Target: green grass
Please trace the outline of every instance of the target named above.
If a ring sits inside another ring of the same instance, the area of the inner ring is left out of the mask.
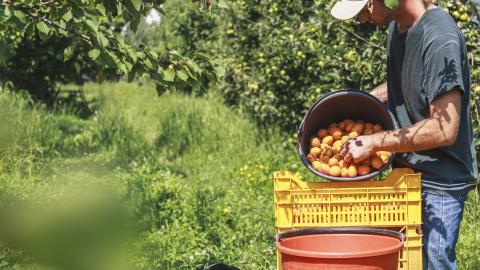
[[[53,112],[31,104],[24,98],[5,93],[0,93],[0,115],[6,128],[0,131],[0,205],[7,206],[17,202],[62,201],[62,196],[72,190],[78,190],[81,183],[88,182],[94,185],[111,187],[127,209],[131,220],[135,221],[137,232],[126,257],[139,269],[200,269],[219,260],[243,269],[275,269],[272,175],[274,171],[296,168],[309,180],[315,179],[304,168],[296,154],[292,140],[273,130],[261,131],[243,115],[226,107],[214,91],[203,99],[174,94],[157,97],[153,88],[131,84],[85,85],[87,97],[95,103],[96,112],[85,120],[73,115],[74,110],[66,108]],[[61,250],[64,257],[76,261],[83,250],[66,240],[62,242],[50,240],[46,246],[20,249],[0,244],[0,269],[52,269],[35,263],[39,261],[52,265],[63,265],[65,261],[39,249]],[[462,226],[458,254],[460,269],[475,269],[480,267],[480,254],[476,245],[479,239],[478,196],[472,193],[467,204]],[[50,236],[50,231],[36,228],[38,224],[32,221],[34,236],[44,233],[43,237]],[[69,221],[78,218],[80,210],[67,216]],[[66,269],[82,269],[79,263]],[[91,209],[101,213],[102,209]]]

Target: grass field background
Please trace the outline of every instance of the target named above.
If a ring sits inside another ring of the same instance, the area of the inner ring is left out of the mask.
[[[260,130],[241,113],[226,107],[214,90],[202,99],[173,93],[158,97],[153,87],[122,83],[107,83],[102,85],[89,84],[85,86],[86,97],[94,113],[81,119],[77,112],[67,106],[49,110],[29,102],[27,98],[9,93],[0,93],[0,117],[2,121],[0,132],[0,204],[5,207],[18,202],[34,202],[40,198],[54,201],[68,190],[75,190],[78,183],[88,182],[96,186],[108,185],[125,206],[131,219],[135,221],[138,231],[126,256],[139,269],[201,269],[215,262],[222,261],[242,269],[275,269],[273,198],[273,172],[279,170],[296,170],[308,180],[316,180],[303,168],[295,150],[294,138],[274,130]],[[471,192],[465,210],[458,247],[459,269],[480,269],[480,210],[478,193]],[[0,243],[0,269],[52,269],[35,262],[40,261],[54,266],[57,261],[54,255],[36,252],[42,248],[34,247],[23,249]],[[67,257],[75,255],[77,249],[51,241],[52,250],[64,250]]]

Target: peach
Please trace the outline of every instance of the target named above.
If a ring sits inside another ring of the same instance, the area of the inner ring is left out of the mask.
[[[381,125],[377,124],[376,123],[373,127],[373,131],[376,132],[382,131],[383,129]]]
[[[322,150],[318,147],[314,147],[310,149],[310,154],[314,155],[315,157],[319,156]]]
[[[322,139],[322,143],[324,143],[328,145],[332,145],[334,140],[332,136],[328,135],[330,136],[327,136]]]
[[[389,157],[384,155],[380,155],[380,157],[382,160],[383,164],[387,164],[389,160]]]
[[[329,173],[332,176],[337,176],[337,177],[341,175],[341,171],[340,167],[336,166],[332,166],[331,168],[330,166]]]
[[[313,139],[312,137],[310,144],[311,142],[311,147],[320,147],[321,143],[320,139],[319,139],[315,137]]]
[[[364,125],[361,123],[357,123],[352,127],[351,131],[353,132],[357,132],[358,134],[362,134],[365,129]]]
[[[324,174],[329,174],[330,166],[329,168],[328,164],[322,163],[321,162],[319,171]]]
[[[353,120],[352,122],[347,122],[345,127],[345,131],[348,132],[350,132],[352,129],[354,125],[354,124]]]
[[[307,156],[307,160],[311,163],[313,163],[315,160],[315,156],[312,154],[308,154]]]
[[[363,160],[359,163],[362,165],[364,165],[369,166],[370,164],[370,158],[367,158]]]
[[[342,168],[341,169],[341,176],[344,177],[349,177],[348,168],[344,168],[346,167]]]
[[[363,134],[364,135],[370,135],[374,133],[372,129],[366,128]]]
[[[369,174],[371,170],[369,166],[364,165],[360,165],[358,168],[358,174],[362,176],[365,175]]]
[[[372,129],[373,131],[373,126],[375,126],[371,123],[366,123],[365,125],[365,129]]]
[[[344,130],[346,125],[345,121],[343,121],[339,123],[337,127],[341,130],[343,131]]]
[[[329,159],[328,164],[330,167],[334,166],[338,166],[339,162],[335,157],[333,157]]]
[[[348,176],[351,177],[356,177],[357,175],[357,169],[354,165],[350,165],[348,168]]]
[[[377,155],[375,155],[371,157],[370,164],[373,168],[378,170],[379,169],[384,165],[382,158]]]
[[[322,163],[319,161],[314,161],[312,164],[313,167],[318,171],[320,171],[321,165]]]
[[[338,124],[334,122],[335,123],[331,123],[329,126],[329,128],[337,128]]]
[[[318,132],[318,136],[321,140],[322,139],[328,135],[328,131],[325,129],[320,129]]]
[[[377,151],[377,155],[383,156],[382,155],[389,157],[387,158],[390,158],[392,154],[392,153],[388,151]]]
[[[348,137],[351,139],[353,139],[359,136],[359,133],[355,131],[353,131],[349,133]]]
[[[341,130],[338,128],[332,128],[329,133],[333,138],[335,140],[340,140],[343,134]]]

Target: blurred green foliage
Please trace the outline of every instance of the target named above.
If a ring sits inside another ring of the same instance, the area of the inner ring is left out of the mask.
[[[59,84],[68,83],[77,83],[86,76],[98,81],[125,76],[130,82],[136,78],[148,77],[155,82],[159,94],[175,88],[190,88],[196,90],[207,88],[209,82],[218,82],[224,74],[224,62],[203,53],[190,52],[187,57],[175,51],[165,51],[160,54],[141,44],[134,46],[125,42],[124,33],[127,29],[135,32],[142,18],[155,9],[162,13],[165,0],[88,1],[3,1],[0,7],[0,68],[5,71],[0,73],[1,87],[13,90],[27,90],[35,100],[52,101],[56,96]]]
[[[14,246],[5,244],[5,235],[0,235],[0,268],[8,270],[52,270],[54,266],[66,266],[67,270],[93,267],[94,262],[82,260],[80,256],[100,256],[109,243],[115,243],[124,232],[106,229],[118,220],[110,200],[90,199],[104,187],[109,187],[128,210],[129,219],[136,224],[138,233],[123,258],[127,259],[135,266],[130,269],[201,269],[220,260],[245,270],[275,269],[273,190],[273,172],[279,170],[294,170],[307,181],[319,181],[302,164],[294,147],[275,131],[264,134],[241,113],[232,111],[224,105],[218,91],[211,91],[201,99],[172,93],[157,98],[153,85],[139,87],[127,83],[113,84],[108,83],[101,86],[86,84],[87,98],[96,100],[98,112],[88,119],[79,119],[66,108],[61,114],[48,111],[41,107],[32,107],[25,97],[0,92],[1,114],[7,132],[2,130],[0,152],[0,209],[10,206],[35,204],[35,213],[42,213],[37,207],[51,209],[46,215],[25,215],[26,222],[16,228],[23,241]],[[472,192],[466,206],[457,253],[460,269],[478,269],[480,254],[475,245],[478,241],[478,195]],[[72,207],[72,190],[84,200]],[[85,182],[97,192],[78,193]],[[69,248],[68,243],[79,235],[85,235]],[[102,232],[102,237],[90,239],[96,232]]]

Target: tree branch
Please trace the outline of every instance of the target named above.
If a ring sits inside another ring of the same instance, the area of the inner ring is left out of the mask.
[[[381,46],[374,43],[373,43],[366,38],[358,34],[347,29],[342,25],[341,28],[341,30],[348,33],[352,35],[358,39],[374,47],[382,50],[386,50],[386,48]]]

